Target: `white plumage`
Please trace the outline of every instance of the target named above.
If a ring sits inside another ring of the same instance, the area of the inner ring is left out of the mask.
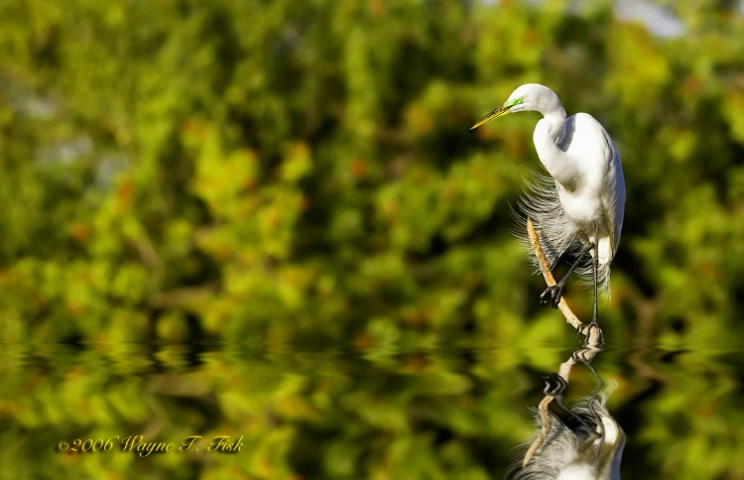
[[[566,252],[579,256],[575,271],[591,279],[595,287],[595,314],[592,322],[596,323],[596,294],[598,290],[609,294],[610,265],[617,251],[622,229],[625,203],[625,183],[621,161],[614,143],[602,125],[588,113],[578,113],[568,117],[557,94],[547,87],[539,84],[526,84],[517,88],[503,105],[492,111],[471,128],[476,128],[492,119],[506,114],[533,110],[543,115],[535,127],[533,138],[538,157],[550,176],[538,175],[519,203],[521,212],[533,220],[545,254],[552,267]],[[556,288],[549,289],[555,306],[560,298],[565,277]]]
[[[581,420],[583,425],[570,427],[558,416],[550,413],[551,418],[550,429],[540,447],[527,465],[514,476],[514,480],[620,480],[620,468],[625,441],[625,433],[606,408],[607,393],[596,398],[587,399],[571,409],[571,415]]]

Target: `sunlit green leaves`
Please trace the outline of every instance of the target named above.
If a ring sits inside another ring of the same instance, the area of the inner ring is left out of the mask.
[[[207,387],[158,379],[152,391],[179,391],[219,410],[232,426],[244,426],[253,455],[244,464],[232,463],[229,472],[253,478],[295,478],[299,465],[313,465],[319,478],[478,478],[491,474],[473,463],[468,443],[432,437],[430,425],[477,437],[486,429],[501,440],[526,433],[524,419],[504,406],[513,385],[497,385],[485,398],[500,409],[499,419],[468,396],[474,380],[462,374],[390,357],[402,348],[445,344],[544,343],[571,335],[557,313],[536,304],[542,285],[514,236],[510,209],[532,170],[541,170],[530,139],[538,113],[511,115],[471,133],[468,127],[523,82],[543,82],[557,90],[568,112],[586,111],[600,120],[615,139],[624,162],[628,198],[620,252],[614,264],[613,301],[599,305],[601,320],[618,341],[658,342],[671,348],[739,339],[744,249],[743,119],[741,15],[720,2],[664,3],[685,26],[679,38],[659,38],[641,24],[615,19],[612,2],[423,2],[418,0],[354,2],[314,1],[115,2],[38,0],[0,3],[0,328],[6,341],[47,339],[75,342],[233,340],[249,342],[322,342],[355,346],[390,371],[372,377],[371,395],[358,395],[349,379],[329,377],[318,383],[274,371],[226,373],[226,365],[209,364],[226,386],[220,400],[199,397]],[[19,398],[0,407],[24,429],[78,422],[96,434],[108,425],[145,423],[160,402],[137,404],[138,385],[124,384],[119,395],[101,394],[109,386],[85,379],[96,368],[88,366],[43,389],[31,378],[10,387],[41,399],[39,404]],[[735,406],[719,401],[732,393],[731,385],[688,382],[689,388],[652,407],[658,411],[640,437],[652,442],[675,435],[675,411],[691,406],[712,421],[683,425],[692,440],[676,442],[672,451],[678,459],[710,458],[708,476],[742,476],[716,445],[741,443],[711,412],[722,411],[735,422]],[[650,447],[661,477],[699,470]],[[566,297],[583,319],[590,313],[589,292],[571,283]],[[520,357],[484,358],[475,368],[487,378],[492,368],[518,369]],[[182,411],[178,434],[191,434],[197,413]],[[535,368],[550,369],[559,354],[526,358]],[[338,434],[323,450],[315,445],[312,434]],[[340,425],[332,416],[340,407],[352,420]],[[133,468],[134,459],[119,456],[116,468]],[[16,477],[34,477],[28,465],[19,467]],[[175,457],[162,457],[157,465],[176,466]],[[162,356],[163,365],[179,366],[172,356]],[[682,364],[703,378],[700,365]],[[91,420],[72,418],[91,411]],[[8,449],[2,463],[18,453]]]

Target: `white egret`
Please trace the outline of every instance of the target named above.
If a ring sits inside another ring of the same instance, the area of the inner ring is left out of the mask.
[[[564,277],[555,286],[546,288],[540,297],[543,304],[550,299],[553,306],[557,307],[567,280],[573,271],[592,280],[594,289],[594,304],[592,325],[597,325],[597,292],[609,293],[610,265],[617,251],[622,229],[626,191],[621,161],[613,141],[599,122],[589,114],[578,113],[568,117],[557,94],[548,87],[538,84],[524,84],[515,89],[505,103],[492,111],[470,128],[472,130],[493,119],[509,113],[536,111],[542,114],[534,130],[533,139],[538,156],[550,176],[536,174],[536,182],[529,188],[526,196],[520,199],[520,206],[525,216],[533,220],[546,256],[552,268],[564,254],[575,255],[575,260]]]
[[[559,480],[621,480],[620,469],[625,441],[625,435],[622,429],[606,408],[606,403],[609,393],[597,394],[569,409],[562,401],[567,382],[559,374],[546,378],[545,399],[541,402],[538,412],[542,431],[533,443],[524,460],[523,466],[515,476],[514,480],[554,479]],[[547,409],[550,403],[557,404],[562,414],[557,414]]]

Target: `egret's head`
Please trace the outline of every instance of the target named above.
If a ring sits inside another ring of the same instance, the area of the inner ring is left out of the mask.
[[[557,110],[562,111],[565,117],[565,112],[557,95],[549,88],[543,85],[531,83],[522,85],[515,89],[509,97],[506,102],[489,113],[471,127],[471,130],[477,128],[491,120],[510,113],[515,113],[520,111],[535,110],[544,114],[551,111]]]

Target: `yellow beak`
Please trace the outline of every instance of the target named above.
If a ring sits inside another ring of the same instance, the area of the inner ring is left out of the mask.
[[[484,124],[493,119],[504,115],[511,112],[510,111],[511,108],[524,102],[524,97],[520,97],[508,101],[492,111],[471,127],[470,130],[472,130]]]
[[[491,120],[499,117],[509,113],[509,109],[514,105],[512,104],[510,105],[504,104],[489,113],[480,120],[473,125],[470,129],[471,130],[475,129]]]

